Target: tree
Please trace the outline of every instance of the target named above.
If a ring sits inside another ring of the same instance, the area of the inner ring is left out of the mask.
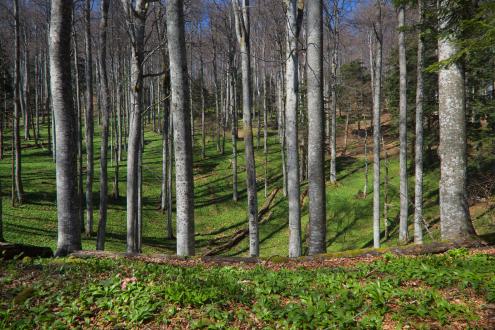
[[[373,93],[373,138],[374,148],[373,152],[374,164],[373,195],[373,237],[374,247],[376,248],[380,247],[380,157],[381,125],[381,96],[382,74],[382,44],[383,40],[382,21],[382,4],[381,0],[376,0],[376,6],[378,11],[377,20],[374,24],[374,29],[376,45],[374,61],[372,61],[373,73],[372,77]]]
[[[250,44],[250,35],[249,0],[240,0],[241,4],[239,4],[239,0],[232,0],[235,19],[235,28],[240,48],[241,58],[242,82],[243,116],[245,151],[245,158],[247,177],[246,175],[248,199],[248,212],[249,234],[250,239],[249,246],[250,256],[259,256],[259,250],[258,213],[257,207],[256,180],[256,171],[254,153],[251,112],[252,114],[251,83]]]
[[[189,93],[184,28],[184,8],[183,0],[169,0],[167,8],[167,28],[170,65],[171,97],[171,108],[173,116],[175,147],[176,181],[177,255],[182,256],[194,255],[195,251],[194,230],[194,190],[193,182],[191,129],[189,102]]]
[[[143,109],[142,101],[143,99],[143,65],[145,33],[145,25],[148,6],[147,0],[137,0],[134,4],[126,0],[121,0],[126,16],[129,34],[131,41],[131,70],[130,82],[131,86],[129,120],[128,156],[127,163],[127,253],[140,253],[140,225],[138,220],[139,206],[139,181],[138,177],[140,171],[139,160],[141,156],[141,145],[142,125],[141,120]]]
[[[99,54],[100,76],[101,103],[102,119],[101,145],[100,150],[100,196],[99,223],[97,235],[97,241],[96,250],[104,250],[106,228],[108,201],[108,184],[107,161],[107,154],[109,134],[110,96],[108,82],[107,63],[107,48],[106,44],[107,40],[108,13],[110,0],[102,0],[100,4],[101,8],[100,10],[101,14],[99,36]]]
[[[415,197],[414,230],[414,242],[417,244],[422,244],[423,238],[422,228],[423,214],[423,109],[424,87],[423,77],[424,63],[424,54],[423,25],[424,19],[423,0],[418,0],[419,27],[418,36],[417,63],[417,74],[416,97],[416,123],[415,132],[416,136],[415,143]]]
[[[308,173],[309,188],[308,192],[309,198],[309,254],[312,255],[326,252],[326,205],[324,163],[324,126],[323,89],[323,47],[322,0],[316,0],[307,2],[307,38],[308,42],[307,57],[307,63],[308,67],[307,74],[308,123]]]
[[[337,81],[338,59],[339,35],[339,22],[340,18],[339,15],[338,0],[333,0],[333,20],[334,22],[332,31],[333,41],[333,45],[331,65],[331,80],[330,78],[331,90],[330,121],[329,120],[330,130],[330,179],[331,183],[337,183],[336,156],[336,123],[337,101]]]
[[[55,130],[57,141],[56,167],[57,205],[58,227],[58,236],[56,256],[63,256],[73,251],[81,249],[81,222],[79,210],[80,206],[78,199],[77,182],[77,123],[76,112],[74,108],[71,81],[70,57],[72,1],[53,0],[51,8],[50,33],[50,40],[49,49],[50,59],[51,95],[56,125]]]
[[[92,43],[91,38],[91,0],[86,0],[85,15],[86,22],[85,27],[85,39],[86,65],[85,69],[86,93],[85,131],[86,153],[86,165],[87,169],[86,176],[86,221],[85,232],[87,236],[91,236],[93,231],[93,179],[94,174],[93,147],[94,128],[93,121],[93,83],[92,68],[93,64],[91,46]]]
[[[298,114],[297,110],[298,104],[298,89],[299,85],[298,74],[298,51],[297,46],[302,15],[302,10],[301,3],[297,0],[291,0],[287,2],[287,47],[286,73],[286,102],[285,121],[286,127],[285,131],[287,144],[287,163],[288,185],[289,217],[289,257],[299,257],[301,252],[300,196],[299,160],[298,147]]]
[[[468,239],[476,235],[470,218],[466,192],[467,168],[467,146],[464,84],[464,77],[460,62],[454,62],[440,67],[438,84],[440,140],[439,147],[441,177],[440,182],[440,213],[441,235],[443,240],[463,240]],[[443,33],[438,40],[438,58],[440,63],[447,61],[457,53],[458,49],[455,43],[455,34],[450,30],[452,21],[452,13],[449,9],[449,0],[440,0],[439,4],[440,12],[440,28]]]
[[[405,6],[402,2],[398,8],[398,34],[400,82],[399,128],[400,152],[399,158],[400,164],[400,210],[399,233],[399,242],[406,243],[408,239],[408,188],[407,165],[407,77],[405,35]]]
[[[18,0],[14,0],[14,7],[15,29],[14,33],[15,43],[15,56],[14,79],[14,108],[13,131],[13,135],[15,150],[15,168],[13,180],[15,181],[15,187],[17,202],[22,204],[24,195],[21,174],[22,172],[20,130],[19,126],[21,106],[21,88],[20,57],[20,30],[19,7]]]

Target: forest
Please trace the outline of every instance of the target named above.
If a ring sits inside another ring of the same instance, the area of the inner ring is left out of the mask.
[[[495,3],[489,0],[0,0],[0,329],[224,329],[495,329]]]

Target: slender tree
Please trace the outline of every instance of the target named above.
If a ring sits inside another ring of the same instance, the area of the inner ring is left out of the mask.
[[[107,155],[109,132],[110,100],[110,94],[108,82],[107,64],[107,37],[108,13],[110,0],[102,0],[100,4],[101,5],[100,12],[101,14],[99,36],[99,54],[100,76],[101,105],[102,117],[102,127],[100,153],[100,196],[99,223],[97,235],[97,250],[104,250],[107,217],[108,199],[108,184],[107,161]]]
[[[13,135],[15,150],[15,155],[12,156],[15,158],[15,168],[14,175],[16,198],[18,203],[22,205],[23,199],[23,187],[21,175],[22,172],[20,131],[19,122],[20,122],[21,100],[21,92],[20,51],[20,29],[19,6],[18,0],[14,0],[14,9],[15,29],[14,33],[15,43],[15,54],[14,77],[14,107],[13,130]]]
[[[244,133],[245,153],[245,160],[247,176],[246,175],[248,201],[249,245],[249,252],[251,256],[259,256],[259,250],[258,214],[257,205],[256,169],[255,165],[252,126],[251,72],[250,35],[250,19],[249,0],[239,0],[232,0],[235,19],[235,28],[240,48],[241,58],[242,82],[243,118]]]
[[[131,40],[130,83],[131,89],[130,93],[129,128],[127,168],[127,253],[140,253],[140,247],[138,215],[139,211],[139,166],[142,124],[141,125],[143,92],[143,66],[146,16],[147,16],[148,4],[147,0],[138,0],[132,3],[126,0],[121,0],[125,11],[129,34]]]
[[[87,236],[91,236],[93,232],[93,182],[94,170],[93,139],[94,135],[93,116],[93,79],[92,70],[93,70],[91,31],[91,0],[86,0],[85,5],[85,49],[86,65],[85,69],[86,91],[85,133],[86,151],[86,220],[85,233]]]
[[[422,244],[423,240],[422,224],[423,218],[423,109],[424,87],[423,75],[424,65],[424,42],[423,33],[424,11],[424,0],[418,0],[419,27],[418,36],[417,63],[417,74],[416,97],[416,123],[415,132],[416,136],[415,143],[415,202],[414,225],[414,242],[417,244]]]
[[[173,116],[175,147],[176,181],[177,255],[182,256],[194,255],[195,251],[194,230],[194,187],[192,163],[192,150],[190,112],[188,100],[189,96],[189,84],[187,72],[186,52],[184,30],[184,5],[183,0],[169,0],[167,8],[167,24],[168,44],[170,63],[171,93],[171,108]]]
[[[72,1],[52,0],[51,7],[50,34],[50,42],[49,46],[50,60],[51,94],[56,126],[55,131],[57,137],[56,170],[57,202],[58,229],[57,256],[63,256],[73,251],[81,249],[81,222],[79,210],[80,206],[78,199],[77,182],[77,122],[72,93],[70,60]]]
[[[408,188],[407,165],[407,79],[405,33],[405,4],[401,3],[398,8],[398,35],[399,57],[399,81],[400,89],[399,93],[400,97],[399,112],[399,129],[400,151],[399,157],[400,163],[400,209],[399,232],[399,242],[404,243],[408,242]]]
[[[288,57],[286,61],[286,92],[285,131],[287,143],[287,163],[288,185],[289,217],[289,257],[299,257],[301,252],[300,196],[299,160],[298,147],[298,88],[299,84],[298,77],[298,53],[297,46],[300,27],[300,23],[302,18],[302,8],[299,8],[299,0],[291,0],[287,2],[287,51]]]
[[[377,20],[374,24],[375,40],[376,52],[373,65],[374,76],[373,91],[373,138],[374,148],[373,152],[374,164],[373,191],[373,237],[374,247],[376,248],[380,247],[380,159],[381,121],[381,103],[382,57],[382,43],[383,39],[382,26],[382,0],[376,0],[377,13]]]
[[[325,127],[323,100],[323,37],[322,0],[316,0],[307,2],[307,40],[308,44],[307,55],[307,91],[308,113],[308,149],[309,213],[309,254],[312,255],[326,252],[326,205],[324,163],[324,151]]]

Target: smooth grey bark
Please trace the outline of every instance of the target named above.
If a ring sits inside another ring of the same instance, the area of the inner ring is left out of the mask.
[[[308,190],[309,200],[309,249],[308,253],[312,255],[326,252],[326,208],[325,177],[324,168],[325,124],[323,98],[323,37],[322,0],[315,0],[307,2],[307,41],[308,45],[307,54],[307,91],[308,113],[308,176],[309,186]]]
[[[263,142],[264,164],[264,196],[267,197],[268,193],[268,108],[267,110],[268,102],[267,77],[266,68],[266,63],[263,66],[263,78],[262,76],[263,82]]]
[[[138,221],[139,205],[139,167],[141,135],[142,127],[141,123],[143,108],[142,110],[143,92],[143,62],[145,23],[148,5],[146,0],[138,0],[133,5],[126,0],[122,0],[122,4],[127,15],[127,23],[131,40],[130,81],[130,102],[131,106],[129,110],[129,129],[127,167],[127,253],[139,253],[139,225]]]
[[[407,164],[407,70],[405,38],[405,5],[401,4],[398,9],[398,30],[399,64],[399,132],[400,150],[399,154],[400,170],[400,205],[399,228],[399,243],[407,243],[408,239],[408,187]]]
[[[416,103],[416,110],[415,143],[415,196],[414,231],[414,242],[417,244],[423,244],[423,239],[422,223],[423,219],[423,112],[424,82],[423,74],[424,66],[424,42],[422,26],[425,14],[423,8],[424,5],[423,0],[418,0],[418,8],[419,20],[418,24],[420,29],[418,33],[417,67]]]
[[[78,199],[77,182],[77,121],[73,102],[71,82],[70,53],[72,1],[53,0],[51,4],[50,37],[49,51],[50,55],[50,70],[52,103],[55,117],[57,141],[56,168],[57,203],[58,229],[58,235],[56,256],[63,256],[73,251],[81,249],[81,222],[79,210],[80,206]]]
[[[333,7],[334,24],[333,35],[334,41],[333,45],[331,69],[331,94],[330,117],[330,138],[329,136],[330,144],[330,183],[337,183],[336,164],[336,131],[337,127],[336,123],[337,101],[337,81],[338,59],[339,35],[339,18],[338,1],[335,0],[333,3],[334,9]]]
[[[85,133],[86,151],[86,212],[85,233],[89,238],[93,232],[93,182],[94,170],[93,139],[94,135],[93,114],[93,81],[92,68],[93,64],[91,46],[91,21],[90,23],[91,15],[90,10],[91,0],[86,0],[85,5],[85,49],[86,65],[85,69],[86,91]]]
[[[366,118],[364,114],[363,116],[365,124],[364,148],[364,152],[365,170],[365,180],[363,188],[363,198],[366,198],[368,193],[368,178],[369,174],[368,157],[368,128],[366,125]]]
[[[287,56],[285,72],[286,76],[286,87],[285,130],[287,145],[287,183],[289,210],[289,257],[300,257],[302,252],[301,243],[300,200],[299,154],[298,149],[298,115],[297,111],[298,103],[298,58],[297,45],[299,33],[298,9],[298,0],[287,1],[287,23],[286,27],[287,39]]]
[[[381,0],[377,0],[378,14],[377,21],[375,25],[376,51],[374,62],[374,73],[373,96],[373,125],[374,161],[373,194],[373,237],[374,247],[376,248],[380,247],[380,154],[381,124],[381,97],[382,63],[382,25]]]
[[[206,146],[205,139],[205,106],[204,85],[204,65],[202,55],[200,55],[200,85],[201,107],[201,137],[202,141],[201,150],[201,156],[203,160],[205,157],[205,150]]]
[[[195,254],[194,227],[194,181],[193,181],[191,128],[189,102],[189,92],[184,31],[184,7],[183,0],[169,0],[167,8],[167,28],[170,65],[171,89],[171,108],[173,115],[173,121],[175,145],[176,185],[177,250],[178,256],[189,256]]]
[[[453,63],[446,66],[442,66],[439,72],[439,120],[440,132],[439,153],[441,162],[440,169],[441,174],[440,185],[440,223],[442,240],[464,240],[476,236],[470,217],[466,193],[467,167],[467,148],[464,77],[460,63]],[[455,37],[452,33],[440,37],[438,41],[438,57],[440,62],[449,59],[457,53],[458,48],[455,44]],[[450,13],[447,0],[440,0],[439,5],[442,11],[440,19],[440,30],[448,29]]]
[[[73,7],[72,26],[73,45],[74,67],[75,103],[77,116],[77,147],[78,169],[78,195],[80,206],[79,210],[80,212],[81,223],[84,228],[84,199],[83,176],[83,156],[82,133],[82,111],[80,93],[79,65],[78,47],[74,15],[75,17],[74,9]],[[56,125],[53,125],[55,130]],[[54,138],[57,136],[54,134]]]
[[[31,122],[31,110],[29,100],[30,102],[30,95],[29,66],[30,68],[29,61],[29,53],[28,40],[27,35],[26,28],[23,29],[24,35],[24,44],[23,79],[22,95],[23,95],[22,103],[21,104],[23,109],[24,123],[24,140],[30,140],[30,134],[29,129]]]
[[[102,120],[101,144],[100,151],[100,196],[99,223],[97,235],[96,250],[104,250],[107,217],[108,199],[108,188],[107,155],[109,131],[110,103],[110,95],[108,83],[107,60],[107,49],[106,44],[107,36],[108,16],[109,4],[110,0],[101,0],[101,6],[100,10],[101,16],[99,30],[99,55],[100,77],[101,104]]]
[[[22,174],[21,149],[20,133],[19,120],[20,122],[21,100],[21,92],[20,53],[20,30],[19,7],[18,0],[14,0],[14,9],[15,27],[14,31],[15,47],[14,83],[14,104],[13,135],[15,150],[15,169],[14,173],[15,189],[16,193],[15,196],[19,204],[22,204],[24,192],[23,193]]]
[[[259,251],[258,213],[257,206],[256,169],[255,165],[253,139],[251,112],[252,112],[251,86],[250,43],[250,35],[249,0],[240,0],[241,4],[236,0],[232,0],[235,19],[236,32],[240,48],[241,56],[243,104],[243,122],[244,132],[246,175],[248,207],[249,239],[249,250],[250,256],[259,256]]]
[[[237,153],[238,123],[235,92],[236,87],[235,80],[235,75],[233,72],[233,65],[228,78],[228,92],[227,90],[229,108],[231,119],[231,126],[232,148],[232,169],[233,201],[238,201],[238,172],[237,159],[238,155]]]

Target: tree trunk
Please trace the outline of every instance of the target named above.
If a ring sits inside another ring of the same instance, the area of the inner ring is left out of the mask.
[[[86,162],[86,220],[85,233],[89,238],[93,232],[93,177],[94,173],[93,150],[93,139],[94,135],[93,118],[93,86],[92,65],[91,40],[90,21],[91,17],[90,10],[91,0],[86,0],[85,17],[86,15],[85,36],[86,68],[85,74],[86,86],[86,105],[85,122]],[[107,140],[106,142],[108,146],[108,119],[107,122]]]
[[[247,176],[246,177],[248,205],[248,211],[249,233],[250,240],[249,245],[250,256],[259,256],[259,238],[258,225],[257,202],[256,173],[253,140],[251,112],[252,108],[251,88],[250,41],[249,0],[241,0],[242,4],[240,7],[238,0],[232,0],[236,24],[236,32],[239,42],[241,57],[243,97],[243,118],[245,151],[245,159]]]
[[[129,113],[129,128],[127,170],[127,253],[139,253],[139,225],[138,221],[139,205],[139,166],[141,135],[142,128],[141,121],[143,109],[142,110],[143,92],[143,58],[144,46],[146,13],[148,8],[146,0],[138,0],[131,9],[131,4],[127,0],[122,0],[123,5],[130,17],[127,17],[132,43],[131,55],[130,100],[131,107]]]
[[[20,31],[19,8],[18,0],[14,0],[15,31],[15,45],[14,90],[14,121],[13,134],[15,150],[15,168],[14,175],[16,196],[18,204],[22,204],[23,200],[23,187],[21,175],[22,171],[21,166],[22,166],[21,159],[21,151],[20,130],[19,126],[21,106],[20,65]]]
[[[176,207],[177,229],[177,255],[182,256],[189,256],[195,254],[194,227],[194,191],[192,147],[190,113],[188,101],[189,92],[184,31],[184,7],[183,0],[169,0],[167,8],[167,22],[168,44],[170,60],[170,67],[172,106],[175,146],[176,176]]]
[[[336,122],[337,102],[336,98],[337,98],[336,90],[337,92],[337,80],[338,58],[339,34],[339,20],[338,1],[334,1],[333,15],[334,17],[334,29],[333,33],[334,41],[331,68],[332,72],[331,87],[331,110],[330,143],[331,156],[330,159],[330,183],[337,183],[336,170],[336,131],[337,127]]]
[[[108,189],[107,156],[109,129],[109,123],[110,109],[107,65],[107,50],[106,46],[108,19],[109,0],[101,0],[101,16],[100,23],[99,48],[100,82],[101,99],[102,121],[101,143],[100,150],[100,197],[99,222],[96,247],[97,250],[104,250],[107,217]]]
[[[298,11],[298,0],[291,0],[287,2],[287,24],[286,28],[287,38],[287,51],[288,57],[286,63],[286,95],[285,130],[287,145],[287,163],[289,215],[289,257],[297,257],[301,256],[301,234],[300,211],[300,191],[299,162],[298,137],[298,114],[297,110],[298,104],[298,58],[297,45],[299,32]]]
[[[201,55],[200,58],[200,84],[201,106],[201,134],[202,142],[201,155],[202,159],[205,159],[205,106],[204,85],[204,71],[203,67],[204,65],[203,60]]]
[[[464,86],[463,72],[459,63],[454,63],[446,67],[442,67],[439,72],[439,117],[440,135],[439,152],[441,163],[440,169],[441,173],[440,186],[440,213],[441,235],[443,240],[464,240],[476,236],[470,217],[466,193],[467,167],[467,158],[466,151],[467,147]],[[451,35],[439,38],[438,45],[439,61],[447,60],[456,54],[458,50]],[[443,31],[449,26],[449,13],[445,13],[440,19],[440,27]],[[439,6],[448,12],[447,0],[440,0]]]
[[[231,125],[232,147],[232,160],[233,192],[233,201],[238,201],[238,184],[237,161],[237,144],[238,130],[237,125],[238,121],[237,114],[236,102],[235,91],[236,87],[235,80],[235,75],[233,71],[233,65],[231,71],[228,81],[229,90],[228,92],[230,112],[231,114]]]
[[[419,24],[420,30],[418,33],[417,68],[416,104],[416,123],[415,132],[416,136],[415,143],[415,203],[414,226],[414,242],[417,244],[423,244],[423,239],[422,225],[423,217],[423,106],[424,84],[423,80],[424,60],[424,42],[422,34],[423,32],[424,12],[423,8],[424,4],[423,0],[418,0]]]
[[[308,123],[308,172],[309,186],[308,190],[309,200],[309,254],[313,255],[326,252],[326,203],[324,166],[325,126],[323,95],[323,49],[322,0],[314,0],[307,3],[307,36],[308,40],[307,61],[308,68],[307,73]]]
[[[407,78],[406,57],[405,34],[404,30],[405,26],[405,5],[400,5],[398,10],[399,58],[399,68],[400,72],[399,83],[400,84],[399,125],[400,155],[399,153],[400,167],[400,209],[399,232],[399,243],[407,243],[408,239],[408,187],[407,164]]]
[[[57,203],[58,229],[58,236],[56,256],[63,256],[73,251],[81,249],[81,223],[77,187],[77,121],[72,96],[70,58],[71,19],[72,11],[72,1],[53,0],[51,7],[50,38],[50,70],[52,103],[55,117],[57,141],[56,168]]]
[[[376,54],[374,62],[373,107],[373,132],[374,154],[374,167],[373,190],[373,235],[374,247],[376,248],[380,247],[380,166],[380,150],[381,128],[381,96],[382,52],[382,27],[381,0],[377,0],[377,5],[379,12],[377,26],[375,29],[376,33]]]

